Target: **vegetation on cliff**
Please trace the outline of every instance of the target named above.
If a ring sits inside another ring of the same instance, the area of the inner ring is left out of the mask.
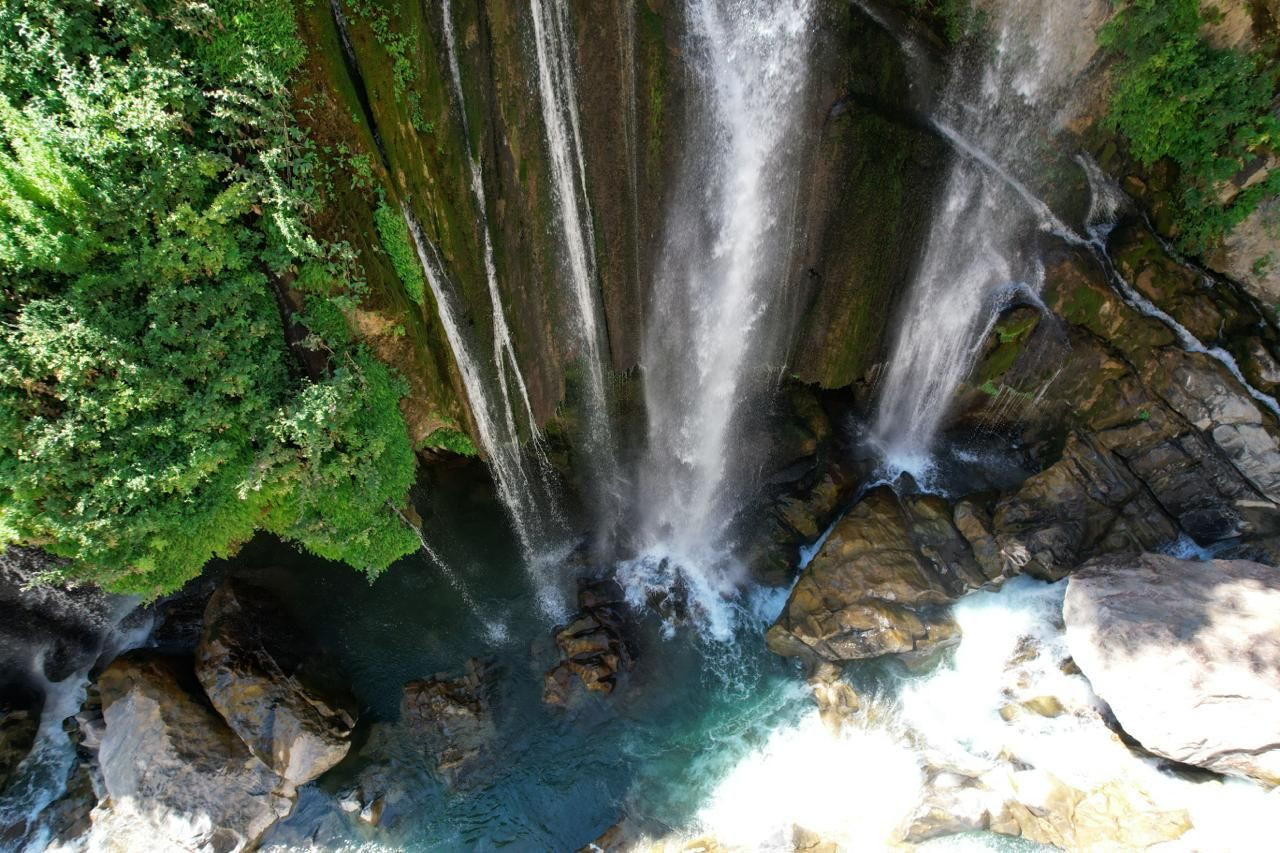
[[[1130,0],[1101,33],[1102,44],[1120,56],[1106,125],[1127,139],[1131,154],[1148,168],[1168,157],[1178,168],[1174,205],[1178,241],[1191,252],[1205,251],[1254,211],[1262,200],[1280,194],[1280,170],[1270,168],[1280,128],[1273,111],[1280,71],[1273,59],[1258,52],[1213,47],[1204,35],[1204,27],[1211,13],[1197,0]]]
[[[115,590],[152,596],[183,584],[213,555],[229,553],[259,529],[270,530],[323,556],[375,573],[417,545],[390,506],[406,500],[415,459],[398,405],[404,384],[348,335],[344,313],[362,294],[361,271],[348,247],[318,240],[306,224],[324,202],[324,160],[296,124],[287,83],[306,51],[295,30],[292,0],[70,0],[64,3],[12,0],[0,6],[0,501],[0,541],[30,543],[70,560],[60,577],[93,580]]]

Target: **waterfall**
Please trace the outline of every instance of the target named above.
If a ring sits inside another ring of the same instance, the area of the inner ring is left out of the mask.
[[[623,578],[639,598],[656,589],[684,588],[713,635],[724,637],[733,625],[721,602],[735,592],[741,573],[726,554],[728,529],[748,484],[741,447],[743,415],[773,387],[777,360],[786,349],[786,330],[780,307],[785,286],[790,203],[796,184],[794,143],[807,76],[814,2],[807,0],[697,0],[688,6],[690,44],[685,52],[696,80],[679,190],[668,217],[665,246],[652,293],[642,357],[650,442],[639,472],[640,548],[646,555],[624,569]]]
[[[559,521],[548,510],[554,500],[545,481],[531,474],[504,388],[502,401],[495,401],[488,393],[489,386],[467,340],[440,264],[407,204],[402,206],[402,212],[437,308],[437,313],[459,371],[470,406],[478,439],[494,478],[499,496],[510,518],[541,606],[548,616],[559,618],[564,610],[553,566],[545,557],[549,533],[559,532]]]
[[[552,184],[564,255],[563,272],[570,286],[583,372],[582,400],[584,428],[581,436],[597,493],[597,507],[605,528],[613,525],[619,511],[620,485],[605,382],[605,332],[601,319],[603,312],[598,304],[594,229],[586,182],[586,173],[576,91],[576,78],[569,41],[569,24],[566,0],[530,0],[538,71],[538,85],[549,156]]]
[[[483,246],[483,260],[492,313],[494,359],[498,382],[509,431],[516,432],[515,420],[508,383],[508,374],[514,380],[522,408],[525,412],[532,442],[536,445],[540,438],[540,432],[532,410],[526,384],[518,365],[509,328],[502,305],[497,279],[491,230],[487,215],[487,202],[479,160],[470,145],[470,130],[457,51],[455,30],[452,21],[450,0],[442,0],[441,10],[450,74],[460,116],[470,175],[471,189],[476,206]]]
[[[956,149],[883,380],[874,434],[889,468],[923,475],[930,467],[931,448],[957,388],[969,372],[987,333],[1014,288],[1027,286],[1036,260],[1020,257],[1021,236],[1035,227],[1075,242],[1081,241],[1019,179],[1038,165],[1071,103],[1071,91],[1062,91],[1093,54],[1099,0],[999,0],[986,6],[995,44],[962,49],[943,91],[935,125]]]

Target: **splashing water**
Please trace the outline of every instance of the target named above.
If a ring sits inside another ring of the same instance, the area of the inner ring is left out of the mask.
[[[35,741],[5,789],[0,805],[0,828],[18,827],[17,835],[9,840],[23,842],[12,849],[30,853],[46,850],[56,827],[48,825],[48,817],[41,813],[65,792],[69,774],[76,759],[76,748],[63,726],[63,721],[79,712],[85,699],[93,664],[100,660],[107,661],[144,643],[152,628],[151,618],[130,620],[138,605],[137,598],[118,598],[112,600],[102,634],[96,638],[95,654],[87,656],[88,664],[57,683],[44,678],[44,657],[49,650],[40,648],[30,666],[30,674],[36,682],[43,682],[44,699]]]
[[[726,532],[744,485],[738,442],[745,407],[768,392],[776,369],[768,364],[787,343],[777,304],[785,285],[786,205],[794,186],[793,127],[806,86],[814,3],[809,0],[701,0],[690,5],[689,59],[699,98],[691,107],[689,152],[706,152],[684,161],[679,192],[667,223],[667,238],[651,300],[642,360],[650,443],[640,468],[638,545],[644,556],[631,566],[630,578],[637,584],[669,589],[681,578],[708,634],[726,640],[734,621],[740,568],[727,554]]]
[[[895,467],[924,471],[956,388],[967,375],[998,311],[1005,307],[993,295],[1001,288],[1024,278],[1029,261],[1019,256],[1019,238],[1037,227],[1072,242],[1084,242],[1018,179],[1018,173],[1033,168],[1053,139],[1043,131],[1055,132],[1074,95],[1062,87],[1092,54],[1093,31],[1082,23],[1082,9],[1054,0],[991,3],[990,20],[996,39],[990,52],[975,51],[957,61],[943,95],[935,125],[957,150],[942,196],[882,384],[875,428],[883,454]]]
[[[1086,679],[1061,667],[1069,654],[1060,616],[1066,582],[1050,585],[1024,577],[1011,580],[1001,591],[974,593],[953,606],[963,637],[951,660],[927,676],[891,677],[888,692],[863,691],[863,709],[836,732],[824,726],[815,710],[783,714],[748,750],[734,749],[731,766],[718,768],[698,811],[680,838],[708,836],[732,848],[771,851],[794,850],[797,828],[850,849],[886,849],[901,841],[902,833],[932,794],[933,776],[968,777],[976,818],[984,811],[997,816],[1006,801],[1022,801],[1009,780],[1043,772],[1080,791],[1119,790],[1150,813],[1185,810],[1193,828],[1161,850],[1250,850],[1280,829],[1279,793],[1242,780],[1197,780],[1162,769],[1156,761],[1125,746],[1110,729]],[[978,833],[926,846],[930,849],[1030,849],[1001,836]],[[1050,718],[1031,713],[1001,716],[1002,707],[1042,696],[1053,696],[1062,703],[1063,712]]]

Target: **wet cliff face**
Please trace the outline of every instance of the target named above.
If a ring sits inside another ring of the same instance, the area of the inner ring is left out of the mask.
[[[542,108],[531,5],[460,0],[418,3],[342,0],[299,7],[311,53],[297,108],[338,175],[322,230],[356,250],[370,293],[348,316],[356,332],[410,380],[411,392],[404,406],[419,446],[438,428],[468,427],[466,396],[429,292],[415,300],[402,280],[376,223],[376,210],[407,205],[439,255],[479,362],[493,362],[493,314],[484,265],[486,220],[491,234],[497,285],[536,418],[545,424],[560,411],[572,425],[573,384],[581,359]],[[941,145],[896,107],[910,101],[907,69],[894,40],[849,3],[825,3],[816,35],[814,81],[803,118],[792,130],[805,164],[793,204],[791,262],[785,280],[777,282],[793,316],[792,371],[803,381],[837,388],[857,380],[875,359],[894,300],[905,280],[941,158]],[[578,112],[595,255],[595,281],[604,315],[606,373],[621,377],[638,364],[646,312],[679,160],[688,155],[683,130],[688,72],[683,56],[683,5],[665,0],[570,2],[568,42],[576,65]],[[452,23],[463,97],[453,89],[443,15]],[[487,209],[481,217],[468,157],[479,163]],[[335,13],[342,16],[351,49],[345,56]]]
[[[857,382],[879,358],[896,299],[908,283],[913,265],[928,228],[931,201],[945,165],[946,147],[910,108],[917,96],[902,52],[889,33],[849,3],[830,2],[824,5],[809,123],[796,131],[812,136],[807,180],[798,193],[794,257],[790,285],[798,290],[801,300],[791,369],[799,380],[834,389]]]

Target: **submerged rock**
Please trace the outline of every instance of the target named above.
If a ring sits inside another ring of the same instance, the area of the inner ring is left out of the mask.
[[[185,659],[165,657],[151,652],[134,652],[118,658],[99,677],[105,726],[98,755],[104,782],[112,803],[107,822],[149,827],[153,843],[194,850],[238,851],[249,848],[275,822],[290,812],[293,804],[293,787],[258,759],[207,703]]]
[[[468,661],[465,674],[455,677],[439,675],[405,684],[401,704],[401,725],[431,758],[433,772],[449,785],[456,785],[486,760],[497,733],[490,697],[496,672],[491,661],[474,658]]]
[[[841,668],[829,662],[824,661],[815,665],[809,673],[806,680],[813,694],[822,721],[833,733],[839,733],[847,721],[861,709],[861,700],[854,688],[844,679]]]
[[[355,700],[327,663],[316,655],[313,644],[289,621],[280,602],[269,592],[232,579],[221,585],[206,604],[203,630],[196,658],[196,673],[212,704],[256,756],[295,786],[311,781],[342,760],[350,746],[350,737],[358,712]]]
[[[1109,704],[1120,725],[1148,751],[1173,760],[1227,774],[1250,777],[1273,785],[1280,784],[1280,570],[1246,561],[1191,562],[1162,555],[1146,554],[1134,559],[1099,559],[1079,569],[1070,579],[1063,611],[1071,654],[1099,696]]]
[[[634,654],[627,637],[626,612],[623,590],[613,579],[584,579],[579,580],[578,598],[581,609],[567,625],[557,628],[553,638],[563,660],[544,675],[544,702],[563,707],[572,701],[576,683],[590,691],[607,695],[613,692],[621,675],[630,669],[634,661]]]
[[[954,597],[983,576],[965,540],[950,522],[950,514],[927,499],[909,498],[901,502],[889,487],[880,487],[867,494],[837,525],[793,589],[783,611],[766,636],[770,649],[779,654],[834,662],[897,654],[919,659],[958,640],[958,628],[945,607]]]

